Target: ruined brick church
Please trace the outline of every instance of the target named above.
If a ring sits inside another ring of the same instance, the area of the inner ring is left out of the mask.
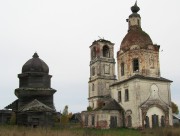
[[[142,30],[141,25],[141,18],[138,12],[141,9],[137,6],[137,2],[131,8],[132,13],[127,20],[128,24],[128,31],[122,41],[120,45],[119,51],[117,53],[117,65],[118,79],[116,79],[115,70],[114,48],[114,44],[108,40],[102,39],[93,42],[90,47],[91,53],[90,67],[89,90],[89,95],[88,99],[89,103],[87,110],[82,112],[83,127],[104,128],[126,127],[133,128],[147,128],[168,126],[172,126],[172,119],[171,96],[170,85],[172,81],[161,77],[160,73],[159,52],[160,46],[153,43],[150,37],[146,32]]]

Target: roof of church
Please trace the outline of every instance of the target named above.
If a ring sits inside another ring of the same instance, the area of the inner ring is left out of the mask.
[[[106,105],[102,107],[101,110],[124,110],[120,104],[118,103],[113,99],[111,100],[105,104]]]
[[[132,26],[129,26],[129,28],[128,32],[124,38],[123,39],[121,43],[120,48],[121,49],[124,51],[130,50],[131,46],[135,45],[139,45],[141,49],[142,48],[146,48],[148,44],[149,45],[152,45],[153,43],[149,35],[144,31],[142,29],[140,25],[136,25]],[[135,4],[135,5],[131,7],[132,14],[129,17],[129,18],[134,17],[139,17],[140,19],[140,15],[137,13],[140,9],[137,5],[137,0]]]
[[[46,111],[53,111],[55,110],[46,105],[36,99],[34,99],[34,100],[23,107],[19,110],[20,112],[29,111],[35,111],[33,112],[41,111],[39,112]]]
[[[5,109],[15,109],[18,110],[16,109],[18,104],[18,99],[17,99],[10,104],[5,107]]]
[[[140,28],[142,27],[136,26],[131,26],[130,30],[128,32],[124,38],[123,39],[121,43],[120,49],[123,49],[121,50],[126,51],[130,49],[131,47],[131,46],[135,45],[139,45],[141,49],[142,48],[147,47],[147,45],[152,45],[153,43],[149,35]]]
[[[109,96],[107,98],[105,95],[103,103],[100,104],[99,107],[98,107],[92,111],[108,110],[116,110],[120,111],[124,110],[122,106],[115,100]]]
[[[49,73],[49,68],[47,64],[42,60],[40,59],[37,53],[34,53],[33,57],[32,55],[33,58],[28,60],[23,66],[22,69],[22,73],[31,72],[36,72]]]
[[[99,42],[107,43],[113,45],[115,44],[113,43],[112,42],[105,39],[98,39],[100,40],[95,40],[90,47],[93,45],[98,43]]]
[[[170,80],[162,77],[149,77],[137,74],[138,75],[135,75],[127,79],[120,81],[116,82],[110,86],[114,86],[125,82],[129,81],[133,79],[140,78],[138,79],[152,80],[160,81],[165,82],[174,82]]]

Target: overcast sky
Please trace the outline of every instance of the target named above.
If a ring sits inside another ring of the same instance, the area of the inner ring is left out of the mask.
[[[88,105],[88,89],[90,53],[89,47],[94,40],[98,40],[100,37],[109,40],[115,44],[114,53],[116,59],[116,54],[120,47],[120,43],[127,32],[128,26],[126,20],[131,13],[130,8],[135,2],[135,0],[0,0],[0,102],[0,110],[18,98],[14,94],[14,90],[19,87],[19,80],[16,75],[20,73],[25,62],[32,58],[33,52],[37,52],[41,59],[45,61],[48,65],[50,70],[50,74],[53,75],[51,82],[52,82],[51,86],[58,91],[54,95],[54,101],[57,111],[63,110],[65,105],[69,105],[69,111],[73,112],[79,112],[86,109]],[[160,58],[161,76],[174,81],[171,86],[172,100],[180,106],[180,59],[180,25],[180,0],[138,0],[138,5],[141,9],[139,13],[141,16],[143,30],[149,34],[153,42],[161,46],[160,53]]]

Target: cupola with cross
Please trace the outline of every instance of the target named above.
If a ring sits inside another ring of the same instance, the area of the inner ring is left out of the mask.
[[[120,46],[120,50],[117,52],[118,70],[118,78],[119,80],[123,80],[131,77],[137,74],[145,76],[154,77],[160,77],[159,57],[159,50],[160,46],[153,43],[150,37],[146,32],[142,30],[141,25],[141,18],[138,12],[140,9],[137,4],[137,1],[134,6],[131,7],[132,14],[131,14],[127,20],[129,24],[128,32],[123,39]]]

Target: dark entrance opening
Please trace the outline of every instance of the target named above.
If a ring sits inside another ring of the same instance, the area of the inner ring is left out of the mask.
[[[111,116],[110,121],[110,128],[116,128],[117,126],[117,117],[115,116]]]

